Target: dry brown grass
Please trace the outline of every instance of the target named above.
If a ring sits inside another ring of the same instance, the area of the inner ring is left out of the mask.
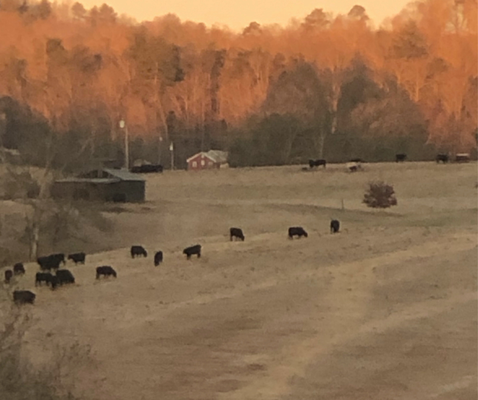
[[[103,245],[115,250],[89,255],[85,266],[70,266],[78,284],[55,291],[36,287],[37,302],[31,309],[34,320],[26,347],[34,359],[45,355],[39,343],[47,337],[60,343],[74,339],[92,346],[99,372],[84,369],[76,375],[77,386],[103,400],[158,399],[355,399],[476,399],[477,340],[476,267],[476,165],[437,165],[433,163],[366,164],[364,173],[348,174],[344,165],[332,165],[326,170],[305,174],[297,167],[228,170],[192,173],[180,171],[148,177],[146,204],[125,206],[122,212],[108,214],[116,223],[115,234],[102,238]],[[371,210],[361,203],[367,182],[378,179],[393,183],[400,204],[389,211]],[[203,245],[203,258],[187,261],[180,251],[195,242]],[[118,278],[95,280],[95,266],[112,265],[118,273]],[[14,282],[15,287],[32,289],[36,266],[28,263],[26,276]],[[310,233],[307,239],[287,240],[287,227],[301,225]],[[130,259],[129,245],[143,244],[151,255],[146,259]],[[228,227],[241,226],[246,236],[246,242],[228,242]],[[328,234],[330,218],[340,219],[343,232],[335,235]],[[165,263],[155,269],[151,254],[160,248],[165,254]],[[95,377],[102,383],[94,389],[91,383]]]

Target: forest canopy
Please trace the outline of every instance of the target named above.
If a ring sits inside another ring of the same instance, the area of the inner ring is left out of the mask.
[[[354,6],[347,15],[334,15],[322,9],[314,9],[302,20],[294,20],[287,26],[271,25],[263,26],[253,21],[241,33],[180,19],[171,14],[140,23],[119,14],[107,4],[87,9],[80,3],[52,3],[48,1],[1,0],[0,5],[0,62],[0,137],[5,148],[17,149],[32,163],[42,163],[37,148],[50,135],[70,149],[89,146],[81,163],[98,159],[121,157],[122,133],[117,124],[122,118],[126,121],[132,141],[130,150],[133,158],[167,162],[169,142],[173,141],[179,166],[184,166],[184,160],[195,152],[212,148],[230,150],[232,165],[270,165],[285,164],[313,157],[324,157],[338,162],[360,154],[372,160],[388,159],[391,153],[406,152],[416,159],[425,159],[434,151],[462,152],[476,150],[478,77],[477,72],[477,0],[427,0],[411,3],[400,13],[377,29],[362,6]]]

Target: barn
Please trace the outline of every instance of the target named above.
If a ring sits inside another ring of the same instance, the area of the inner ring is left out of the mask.
[[[57,180],[53,184],[51,190],[52,197],[60,199],[86,200],[95,201],[118,202],[141,202],[145,201],[145,180],[137,175],[131,173],[124,169],[118,169],[102,168],[104,169],[93,170],[79,175],[75,177]]]
[[[197,153],[186,160],[188,165],[188,170],[196,170],[213,169],[217,169],[227,167],[227,161],[228,153],[223,151],[217,150],[209,150],[211,151]]]

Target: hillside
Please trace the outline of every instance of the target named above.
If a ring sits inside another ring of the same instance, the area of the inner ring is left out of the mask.
[[[348,174],[342,165],[332,165],[324,171],[302,172],[299,167],[222,170],[196,173],[170,172],[148,178],[146,204],[124,206],[123,211],[113,215],[117,230],[105,241],[117,243],[115,250],[88,255],[86,266],[69,266],[78,283],[53,292],[33,285],[37,265],[27,264],[27,274],[15,283],[16,287],[32,289],[37,293],[37,304],[23,308],[34,317],[25,342],[30,354],[41,363],[53,343],[68,344],[76,340],[92,346],[94,362],[76,376],[77,391],[87,393],[87,398],[107,400],[205,399],[303,399],[476,399],[477,375],[477,306],[476,302],[477,228],[476,165],[438,165],[434,163],[366,164],[364,173]],[[385,212],[368,209],[361,204],[365,184],[372,179],[382,179],[394,185],[399,205]],[[118,273],[118,278],[95,280],[95,266],[112,265]],[[181,253],[184,247],[197,243],[203,244],[203,258],[187,260]],[[287,227],[301,225],[310,233],[307,239],[287,240]],[[143,244],[150,253],[147,259],[130,259],[129,248],[132,244]],[[246,236],[245,242],[229,242],[227,234],[230,226],[242,227]],[[332,216],[342,222],[342,233],[331,236],[327,227]],[[163,266],[153,267],[152,252],[161,249],[166,254]]]

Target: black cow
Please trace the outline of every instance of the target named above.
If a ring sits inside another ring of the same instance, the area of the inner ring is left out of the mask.
[[[309,160],[309,167],[312,168],[322,166],[325,168],[326,168],[326,160],[324,159],[319,159],[317,160]]]
[[[349,172],[357,172],[357,171],[362,169],[362,167],[360,163],[358,162],[348,162],[346,165],[347,168]]]
[[[135,245],[131,247],[131,257],[134,258],[137,256],[142,256],[147,257],[147,253],[145,249],[141,246],[137,246]]]
[[[22,263],[16,263],[13,268],[14,275],[25,274],[25,269]]]
[[[61,254],[54,254],[47,256],[43,257],[39,257],[37,260],[38,265],[39,264],[41,270],[46,270],[57,269],[59,268],[61,263],[65,263],[65,258],[64,254],[60,253]]]
[[[60,262],[61,263],[66,264],[66,260],[65,255],[64,253],[57,253],[49,256],[52,259],[59,260]]]
[[[199,259],[201,256],[201,245],[197,244],[198,245],[191,246],[184,249],[183,252],[187,257],[187,259],[190,259],[191,256],[196,254]]]
[[[436,161],[437,163],[441,162],[444,163],[448,163],[449,161],[449,156],[446,154],[441,153],[436,156]]]
[[[73,284],[75,283],[75,279],[72,273],[68,270],[64,269],[65,270],[60,270],[56,271],[56,278],[58,279],[58,283],[59,285],[68,284],[70,283]]]
[[[307,238],[308,236],[307,232],[301,227],[290,227],[288,230],[288,237],[292,240],[294,236],[298,236],[298,238],[301,238],[303,236]]]
[[[455,158],[455,162],[461,163],[465,162],[469,162],[470,160],[470,155],[467,153],[459,153],[461,154],[456,154]]]
[[[42,282],[44,282],[48,285],[47,286],[51,284],[51,280],[53,276],[50,272],[37,272],[35,276],[35,286],[42,285]]]
[[[340,222],[337,220],[331,220],[330,227],[330,229],[331,233],[335,233],[339,232],[340,226]]]
[[[55,275],[51,275],[50,282],[51,289],[54,290],[60,283],[60,279]]]
[[[159,164],[146,164],[139,166],[135,166],[131,168],[131,172],[134,173],[162,173],[163,171],[163,166]]]
[[[233,227],[231,228],[230,229],[230,241],[233,241],[233,238],[237,238],[243,241],[245,240],[245,237],[243,233],[242,229]]]
[[[96,279],[100,279],[98,278],[102,275],[106,277],[107,276],[114,276],[116,279],[117,275],[117,274],[115,270],[110,266],[101,266],[96,268]]]
[[[83,252],[79,252],[81,253],[75,253],[68,255],[68,260],[72,260],[76,264],[80,263],[83,264],[85,263],[86,254]]]
[[[157,266],[161,263],[163,262],[163,252],[161,251],[157,251],[154,256],[154,265]]]
[[[23,304],[27,303],[34,304],[34,303],[36,296],[33,292],[26,290],[15,290],[13,293],[13,299],[16,304]]]
[[[7,270],[4,272],[5,282],[7,284],[9,284],[13,276],[13,271],[11,270]]]
[[[399,162],[403,162],[407,159],[407,155],[405,154],[396,154],[395,159],[396,157],[396,161],[397,163]]]

